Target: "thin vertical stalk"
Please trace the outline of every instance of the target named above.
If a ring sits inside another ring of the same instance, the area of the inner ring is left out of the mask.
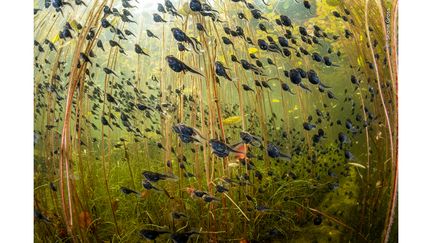
[[[373,61],[376,76],[378,84],[378,89],[385,116],[389,137],[392,164],[394,168],[393,182],[392,187],[391,199],[389,203],[384,232],[383,233],[383,242],[388,242],[388,240],[392,225],[394,216],[394,212],[396,204],[397,190],[398,164],[395,159],[394,150],[392,128],[390,122],[390,120],[386,106],[381,88],[380,76],[374,51],[372,47],[372,43],[370,35],[368,20],[368,6],[369,0],[366,0],[365,7],[365,27],[367,31],[367,37],[371,54]]]

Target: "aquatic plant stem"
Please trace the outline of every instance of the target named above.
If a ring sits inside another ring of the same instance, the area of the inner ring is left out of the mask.
[[[384,232],[383,233],[383,242],[388,242],[389,236],[393,222],[395,208],[396,206],[397,189],[398,169],[398,163],[395,159],[392,129],[388,113],[386,106],[381,88],[381,84],[379,74],[377,63],[372,45],[368,21],[368,6],[369,0],[366,0],[365,7],[365,27],[367,31],[367,37],[370,48],[374,66],[377,81],[378,85],[378,89],[385,116],[388,130],[390,144],[391,156],[392,164],[394,168],[393,182],[392,187],[391,199],[389,203]]]
[[[223,194],[234,204],[246,219],[247,221],[251,221],[250,220],[241,208],[236,204],[234,200],[230,197],[229,196],[228,194],[224,192]]]
[[[71,189],[72,190],[70,171],[71,167],[69,163],[70,158],[70,121],[71,117],[73,96],[80,78],[80,73],[82,73],[82,69],[76,67],[77,66],[81,49],[84,42],[84,38],[90,29],[90,24],[95,17],[90,13],[94,12],[98,5],[96,2],[91,9],[84,28],[83,31],[83,35],[78,39],[72,60],[70,80],[69,84],[63,121],[64,121],[61,138],[60,157],[59,163],[60,177],[60,187],[61,199],[63,210],[63,214],[68,232],[72,237],[74,241],[77,241],[76,236],[74,233],[73,209]],[[66,204],[64,188],[64,172],[66,175],[66,184],[68,204]],[[99,6],[99,15],[102,10],[102,6]]]

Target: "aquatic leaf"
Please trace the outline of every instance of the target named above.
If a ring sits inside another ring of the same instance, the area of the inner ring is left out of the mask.
[[[74,31],[78,31],[78,27],[77,22],[76,20],[72,20],[70,23],[71,26]]]
[[[60,38],[59,34],[57,34],[52,40],[51,42],[54,43],[56,43]]]
[[[358,64],[361,68],[362,67],[364,66],[363,61],[363,59],[360,55],[357,59]]]
[[[228,166],[229,167],[234,168],[239,166],[239,164],[237,163],[231,162],[233,163],[229,163]]]
[[[365,169],[367,168],[365,166],[358,163],[354,163],[350,162],[351,163],[347,163],[350,165]]]
[[[86,229],[90,226],[92,221],[90,213],[87,211],[82,211],[79,215],[79,225],[82,229]]]
[[[239,116],[231,116],[233,117],[229,117],[225,119],[221,122],[223,122],[223,124],[228,125],[234,124],[239,122],[241,121],[241,117]]]
[[[248,49],[249,54],[254,54],[258,52],[258,49],[253,47],[252,47]]]

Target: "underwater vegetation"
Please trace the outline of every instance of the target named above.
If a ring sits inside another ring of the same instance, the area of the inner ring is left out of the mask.
[[[46,0],[34,2],[34,234],[35,242],[276,242],[397,242],[397,117],[397,1],[287,0],[158,0]]]

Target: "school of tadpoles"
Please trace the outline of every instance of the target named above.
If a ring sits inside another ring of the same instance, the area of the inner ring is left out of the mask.
[[[120,241],[141,239],[154,240],[168,237],[175,242],[187,242],[192,235],[203,241],[242,239],[252,242],[295,240],[303,228],[308,231],[323,224],[333,227],[346,236],[334,236],[337,241],[388,238],[394,211],[395,180],[397,176],[396,147],[397,108],[394,53],[390,52],[379,20],[365,20],[369,10],[377,12],[383,9],[359,2],[334,6],[314,1],[290,2],[307,20],[299,20],[273,2],[239,0],[223,1],[166,1],[155,4],[134,0],[86,2],[82,1],[44,0],[35,7],[35,133],[35,225],[35,240],[55,239],[79,241],[111,239],[115,233]],[[383,216],[375,222],[368,212],[380,210]],[[135,226],[133,239],[124,223],[129,221]],[[105,220],[113,225],[107,234],[103,224]],[[150,13],[143,13],[142,6],[151,6]],[[129,205],[123,212],[118,204]]]

